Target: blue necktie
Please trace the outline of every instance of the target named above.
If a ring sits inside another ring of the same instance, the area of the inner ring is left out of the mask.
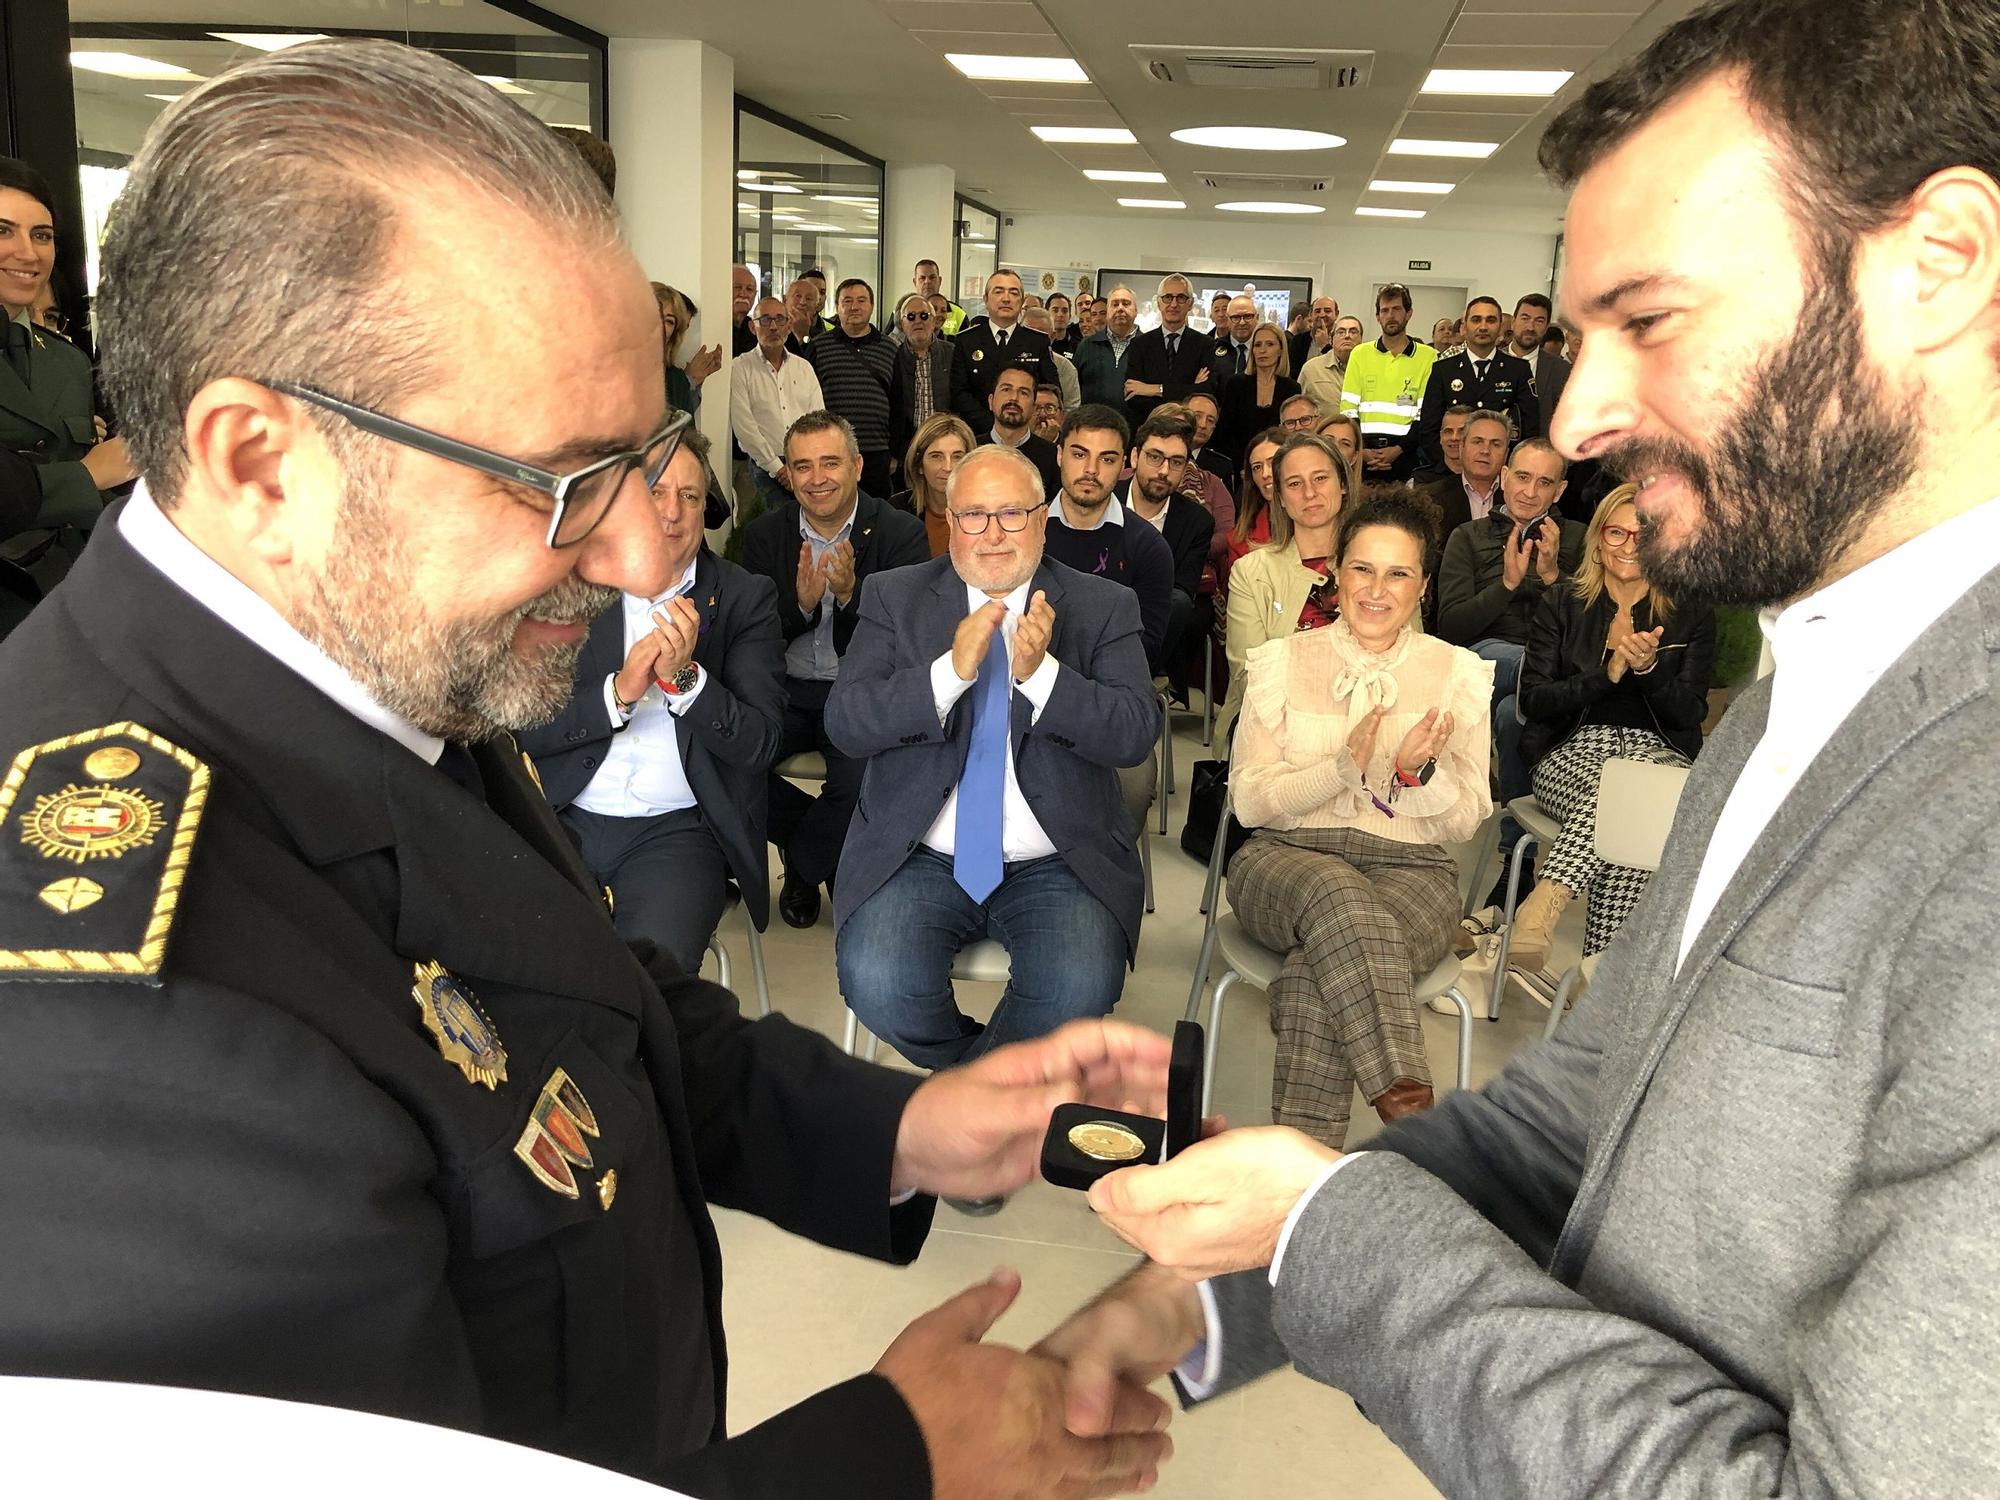
[[[1004,633],[996,631],[983,660],[973,690],[971,739],[958,790],[954,864],[955,880],[972,900],[983,904],[1003,878],[1003,836],[1004,782],[1011,700],[1010,655]]]

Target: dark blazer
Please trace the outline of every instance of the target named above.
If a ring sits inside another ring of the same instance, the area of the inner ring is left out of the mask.
[[[916,381],[916,355],[907,343],[897,343],[890,396],[891,406],[891,455],[900,466],[919,425],[915,417]],[[933,413],[954,413],[954,344],[935,334],[926,355],[930,371]]]
[[[930,553],[922,519],[865,493],[858,495],[851,537],[855,552],[856,590],[844,609],[826,597],[810,617],[799,609],[796,581],[801,538],[799,505],[792,499],[754,518],[745,529],[741,563],[746,570],[770,580],[775,588],[777,618],[786,643],[816,628],[819,609],[834,608],[834,649],[843,656],[856,624],[867,580],[877,573],[929,560]]]
[[[1032,462],[1042,477],[1045,498],[1053,498],[1061,493],[1058,452],[1054,443],[1031,432],[1017,450]],[[980,441],[980,446],[990,445],[994,442],[990,432]]]
[[[769,886],[765,853],[767,772],[776,759],[785,710],[784,642],[778,627],[774,585],[704,548],[697,557],[693,601],[701,619],[694,659],[708,677],[693,706],[673,719],[681,760],[703,822],[715,836],[750,913],[761,930],[768,922]],[[624,724],[614,722],[604,701],[604,681],[621,669],[626,655],[623,600],[596,618],[578,660],[572,697],[556,721],[520,735],[521,748],[535,760],[548,801],[560,812],[582,794]]]
[[[1117,918],[1126,936],[1128,961],[1135,955],[1144,893],[1134,831],[1119,789],[1116,768],[1137,765],[1150,755],[1159,731],[1159,713],[1141,639],[1137,601],[1131,591],[1043,559],[1029,587],[1044,592],[1056,618],[1049,651],[1062,667],[1047,706],[1031,725],[1032,704],[1017,691],[1012,698],[1012,750],[1017,780],[1037,819],[1075,876]],[[947,556],[883,579],[864,602],[862,623],[827,705],[826,727],[838,749],[869,761],[833,891],[837,927],[902,866],[958,784],[971,738],[971,700],[961,699],[941,729],[931,688],[930,665],[950,644],[967,611],[966,589]]]
[[[1429,377],[1415,430],[1418,451],[1423,462],[1440,462],[1439,436],[1444,412],[1449,406],[1462,404],[1500,412],[1511,417],[1518,438],[1541,436],[1543,430],[1530,369],[1526,361],[1497,348],[1487,363],[1484,382],[1475,378],[1473,358],[1469,351],[1436,360]]]
[[[1189,326],[1182,330],[1176,356],[1170,360],[1164,330],[1156,328],[1140,333],[1127,348],[1126,379],[1164,385],[1164,396],[1135,396],[1125,399],[1127,419],[1135,430],[1162,401],[1181,401],[1200,383],[1212,390],[1220,390],[1209,368],[1216,346],[1212,337]]]
[[[1174,558],[1173,587],[1193,600],[1200,596],[1202,572],[1207,561],[1215,525],[1214,516],[1197,501],[1177,490],[1170,498],[1161,532]],[[1128,481],[1118,488],[1117,497],[1127,513],[1127,525],[1151,526],[1132,509]]]
[[[1260,406],[1256,400],[1256,378],[1255,374],[1231,375],[1225,379],[1219,390],[1219,415],[1217,427],[1210,445],[1228,456],[1233,466],[1240,464],[1245,450],[1257,433],[1277,424],[1278,414],[1284,403],[1300,392],[1300,385],[1292,377],[1280,375],[1274,378],[1272,403]]]
[[[1546,588],[1531,564],[1518,588],[1510,592],[1504,584],[1504,548],[1512,537],[1514,523],[1500,504],[1487,517],[1457,527],[1446,539],[1438,572],[1437,634],[1456,645],[1469,646],[1482,639],[1495,638],[1525,644],[1529,638],[1534,612]],[[1543,523],[1559,526],[1557,588],[1574,575],[1583,550],[1585,526],[1550,511]]]
[[[1564,357],[1544,352],[1539,356],[1536,364],[1532,366],[1540,423],[1539,435],[1546,436],[1558,407],[1572,368],[1571,362]]]
[[[352,714],[171,584],[123,541],[111,514],[67,582],[0,647],[0,757],[41,746],[21,797],[95,779],[62,738],[121,723],[139,766],[122,784],[158,803],[164,826],[152,844],[81,867],[47,859],[9,830],[0,857],[0,1087],[16,1109],[9,1142],[36,1170],[0,1173],[0,1343],[10,1373],[193,1386],[380,1412],[538,1447],[705,1495],[771,1494],[794,1488],[803,1466],[850,1496],[929,1494],[922,1434],[888,1383],[863,1376],[725,1442],[722,1264],[708,1203],[743,1208],[829,1245],[907,1262],[925,1235],[930,1199],[891,1209],[887,1192],[899,1118],[917,1080],[862,1066],[783,1017],[746,1021],[730,993],[615,935],[598,890],[506,736],[471,749],[483,798]],[[505,1076],[489,1091],[443,1058],[413,994],[414,965],[438,962],[468,989],[506,1053]],[[598,1124],[570,1196],[541,1182],[515,1153],[557,1068],[565,1072]],[[23,963],[21,949],[138,953],[172,849],[185,860],[178,896],[153,923],[165,947],[155,974]],[[61,915],[35,897],[44,880],[84,870],[107,891],[95,904]]]
[[[1001,357],[991,324],[983,321],[963,328],[953,339],[953,408],[972,428],[977,437],[984,438],[991,429],[992,418],[988,403],[1000,367],[1015,364],[1031,371],[1037,384],[1059,385],[1047,335],[1016,323],[1009,333],[1005,358]]]
[[[1529,768],[1586,723],[1613,722],[1648,727],[1691,760],[1700,750],[1716,641],[1714,610],[1705,606],[1680,606],[1668,616],[1661,644],[1663,648],[1652,671],[1642,677],[1628,672],[1614,685],[1605,667],[1604,641],[1617,607],[1607,592],[1586,606],[1571,586],[1546,591],[1535,615],[1521,670],[1519,704],[1525,723],[1519,748]],[[1634,608],[1634,629],[1651,630],[1655,624],[1648,599]]]

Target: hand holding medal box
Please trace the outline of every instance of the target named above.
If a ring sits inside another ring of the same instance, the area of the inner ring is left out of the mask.
[[[1165,1163],[1200,1137],[1201,1104],[1204,1063],[1204,1035],[1200,1024],[1186,1020],[1176,1023],[1169,1072],[1165,1120],[1082,1104],[1065,1104],[1054,1110],[1042,1147],[1041,1171],[1045,1180],[1084,1192],[1098,1179],[1124,1167]]]

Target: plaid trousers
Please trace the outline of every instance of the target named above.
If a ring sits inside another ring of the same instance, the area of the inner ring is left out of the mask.
[[[1251,938],[1286,956],[1269,994],[1272,1027],[1278,1038],[1272,1097],[1273,1118],[1336,1148],[1344,1142],[1354,1086],[1372,1101],[1399,1078],[1431,1082],[1414,995],[1414,978],[1435,966],[1446,952],[1461,911],[1455,861],[1441,846],[1400,843],[1351,829],[1259,830],[1229,865],[1227,890],[1236,916]]]

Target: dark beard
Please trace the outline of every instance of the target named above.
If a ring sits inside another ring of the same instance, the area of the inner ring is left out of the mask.
[[[1851,331],[1851,256],[1823,267],[1798,320],[1802,335],[1777,349],[1752,372],[1734,413],[1705,453],[1673,441],[1646,439],[1626,444],[1603,455],[1607,468],[1636,483],[1658,469],[1679,475],[1699,501],[1700,513],[1683,541],[1669,544],[1641,510],[1640,557],[1647,579],[1674,597],[1720,604],[1769,605],[1812,591],[1875,515],[1912,478],[1919,441],[1918,403],[1892,397]]]

